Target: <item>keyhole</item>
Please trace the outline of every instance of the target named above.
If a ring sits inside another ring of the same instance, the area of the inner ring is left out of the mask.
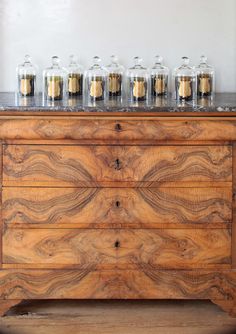
[[[115,203],[117,208],[121,207],[120,206],[120,201],[116,201],[116,203]]]
[[[121,168],[121,163],[119,159],[116,159],[115,162],[115,168],[116,170],[120,170]]]
[[[122,129],[120,124],[118,122],[115,126],[115,130],[117,131],[121,131]]]
[[[117,240],[114,245],[116,247],[114,248],[119,248],[120,246],[120,241]]]

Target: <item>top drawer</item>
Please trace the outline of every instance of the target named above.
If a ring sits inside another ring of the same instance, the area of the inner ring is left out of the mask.
[[[65,116],[64,118],[50,116],[50,118],[44,117],[38,117],[2,119],[0,121],[1,139],[6,140],[18,139],[37,140],[75,140],[81,143],[128,143],[147,143],[151,144],[163,141],[229,141],[236,140],[236,120],[233,118],[223,119],[212,118],[212,119],[188,117],[190,118],[156,117],[151,118],[145,117],[111,117],[93,117],[91,113],[90,116],[79,118]]]
[[[110,186],[114,187],[129,186],[181,186],[200,185],[206,186],[206,182],[212,183],[217,182],[232,182],[232,150],[230,146],[163,146],[159,147],[155,146],[68,146],[46,145],[5,145],[3,153],[3,186],[21,185],[58,186],[73,186],[77,187],[88,186]]]

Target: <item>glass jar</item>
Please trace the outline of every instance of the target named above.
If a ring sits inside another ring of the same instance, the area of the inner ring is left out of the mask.
[[[20,65],[18,65],[16,69],[17,77],[17,90],[18,94],[22,97],[33,97],[36,93],[36,85],[37,67],[31,63],[31,57],[27,54],[24,59],[24,63]]]
[[[70,62],[67,71],[67,89],[68,95],[69,97],[73,97],[82,96],[83,92],[83,71],[82,66],[79,65],[77,61],[77,58],[73,55],[70,56]]]
[[[188,57],[182,57],[182,65],[176,69],[175,69],[174,73],[175,95],[177,100],[184,101],[191,101],[195,98],[196,82],[196,75],[195,71],[192,67],[188,66],[190,61]]]
[[[106,87],[107,73],[105,69],[100,65],[101,60],[98,56],[94,56],[96,57],[93,57],[93,63],[91,67],[86,71],[85,76],[85,84],[86,94],[90,102],[102,101],[105,100],[106,93]]]
[[[200,64],[197,66],[195,68],[197,76],[197,96],[201,98],[204,97],[212,97],[214,92],[215,80],[215,73],[214,68],[207,63],[207,59],[208,58],[203,55],[200,59]]]
[[[43,74],[43,78],[44,88],[43,86],[44,97],[48,100],[52,101],[61,100],[63,99],[65,93],[66,77],[66,70],[60,66],[60,61],[59,57],[53,55],[52,60],[52,66],[44,70]]]
[[[147,68],[142,66],[142,59],[139,57],[134,57],[134,66],[130,68],[129,69],[127,73],[128,89],[128,97],[131,102],[146,101],[148,98],[148,77],[149,77]]]
[[[151,96],[154,97],[159,97],[166,96],[168,93],[168,85],[169,69],[162,64],[163,59],[161,56],[157,55],[155,64],[151,69]]]
[[[124,70],[123,66],[118,63],[118,59],[116,56],[112,55],[111,58],[111,63],[107,66],[108,78],[107,89],[108,87],[108,95],[110,98],[114,97],[118,97],[122,96],[123,82],[123,78]]]

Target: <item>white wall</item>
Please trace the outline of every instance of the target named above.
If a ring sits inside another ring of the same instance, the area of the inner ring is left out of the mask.
[[[197,62],[200,54],[205,53],[217,71],[217,91],[236,91],[236,0],[121,0],[117,1],[111,0],[0,0],[0,91],[14,90],[15,72],[15,67],[22,59],[25,54],[29,53],[41,69],[49,65],[50,57],[56,54],[62,58],[63,64],[67,63],[69,54],[74,53],[79,55],[80,60],[84,65],[88,65],[92,56],[100,55],[106,65],[111,54],[117,54],[124,65],[131,65],[133,56],[140,55],[148,66],[152,64],[154,56],[159,53],[165,57],[166,64],[172,68],[179,64],[180,57],[184,55],[191,57],[193,63]]]

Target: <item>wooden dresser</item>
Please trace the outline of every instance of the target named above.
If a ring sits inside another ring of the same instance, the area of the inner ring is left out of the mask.
[[[8,111],[0,113],[1,162],[1,195],[0,311],[2,315],[12,306],[25,299],[210,299],[232,315],[236,314],[236,113],[198,113],[190,112],[170,114],[166,113],[142,112],[125,113],[119,112],[80,112],[68,114],[64,112],[31,112]]]

